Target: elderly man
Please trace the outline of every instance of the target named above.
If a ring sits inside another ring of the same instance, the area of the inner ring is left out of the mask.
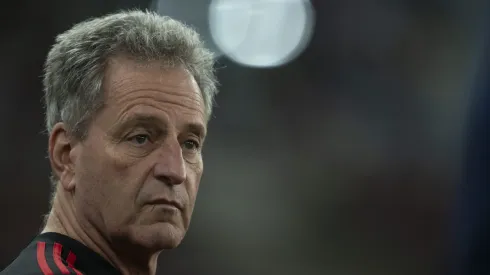
[[[47,57],[44,80],[46,111],[46,126],[49,133],[49,153],[54,191],[51,210],[42,231],[1,274],[29,275],[36,274],[155,274],[160,251],[177,247],[188,230],[203,169],[201,150],[206,136],[206,126],[211,114],[214,96],[217,92],[212,53],[205,49],[197,33],[179,22],[150,12],[131,11],[118,13],[82,22],[59,36]]]

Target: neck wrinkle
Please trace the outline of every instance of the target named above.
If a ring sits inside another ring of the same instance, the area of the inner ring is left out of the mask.
[[[45,226],[41,233],[45,233],[52,232],[68,236],[80,242],[101,256],[117,269],[124,275],[156,275],[156,269],[158,254],[151,256],[146,267],[142,267],[137,265],[123,264],[123,262],[110,245],[110,243],[97,228],[87,221],[88,226],[83,226],[76,217],[81,217],[76,215],[76,209],[74,206],[71,194],[58,189],[53,201],[52,208],[50,212]]]

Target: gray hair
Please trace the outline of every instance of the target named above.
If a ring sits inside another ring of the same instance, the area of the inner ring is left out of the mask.
[[[205,48],[197,33],[192,29],[180,22],[165,16],[161,16],[153,12],[132,10],[134,11],[124,11],[85,21],[75,25],[69,30],[57,36],[56,42],[49,52],[45,65],[45,72],[43,81],[45,96],[46,130],[50,133],[57,122],[64,122],[73,136],[80,139],[84,139],[91,121],[104,104],[104,93],[101,88],[107,63],[111,58],[121,54],[148,61],[162,61],[168,66],[183,65],[194,77],[201,91],[205,105],[207,120],[211,115],[214,99],[218,91],[214,67],[214,55]]]

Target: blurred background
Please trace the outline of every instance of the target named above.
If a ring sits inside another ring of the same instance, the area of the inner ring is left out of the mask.
[[[448,260],[452,247],[451,232],[461,174],[462,149],[468,100],[482,56],[488,11],[486,0],[233,0],[178,0],[34,1],[3,2],[0,20],[0,126],[0,171],[4,180],[0,187],[1,235],[0,270],[7,266],[39,231],[43,214],[47,213],[50,189],[47,138],[44,134],[41,79],[43,62],[56,35],[82,20],[123,9],[134,8],[152,9],[193,25],[203,36],[208,46],[218,54],[218,73],[221,84],[204,154],[205,170],[191,228],[184,242],[178,249],[164,252],[160,258],[159,274],[223,274],[246,275],[263,274],[402,275],[446,274],[451,267]]]

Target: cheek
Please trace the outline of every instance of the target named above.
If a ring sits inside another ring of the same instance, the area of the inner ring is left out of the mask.
[[[76,186],[76,190],[85,193],[91,193],[99,187],[104,185],[100,182],[104,181],[103,174],[105,164],[102,156],[93,150],[84,150],[80,157],[75,169],[75,177],[77,181]]]
[[[187,182],[187,187],[189,198],[192,204],[193,205],[194,205],[197,195],[203,171],[202,166],[202,161],[200,164],[191,166],[189,170]]]
[[[104,188],[107,184],[103,175],[103,161],[99,158],[85,152],[80,157],[75,168],[75,178],[76,182],[75,189],[75,204],[78,211],[82,212],[85,218],[92,223],[99,224],[103,221],[101,210],[105,207],[104,205],[107,201],[108,195]]]
[[[105,223],[117,223],[131,215],[133,207],[131,204],[133,201],[136,184],[131,182],[135,177],[130,176],[132,168],[127,165],[108,151],[108,147],[91,150],[87,150],[81,155],[77,164],[75,176],[76,180],[76,186],[75,190],[77,207],[85,212],[85,216],[89,216],[89,218],[97,218],[95,215]]]

